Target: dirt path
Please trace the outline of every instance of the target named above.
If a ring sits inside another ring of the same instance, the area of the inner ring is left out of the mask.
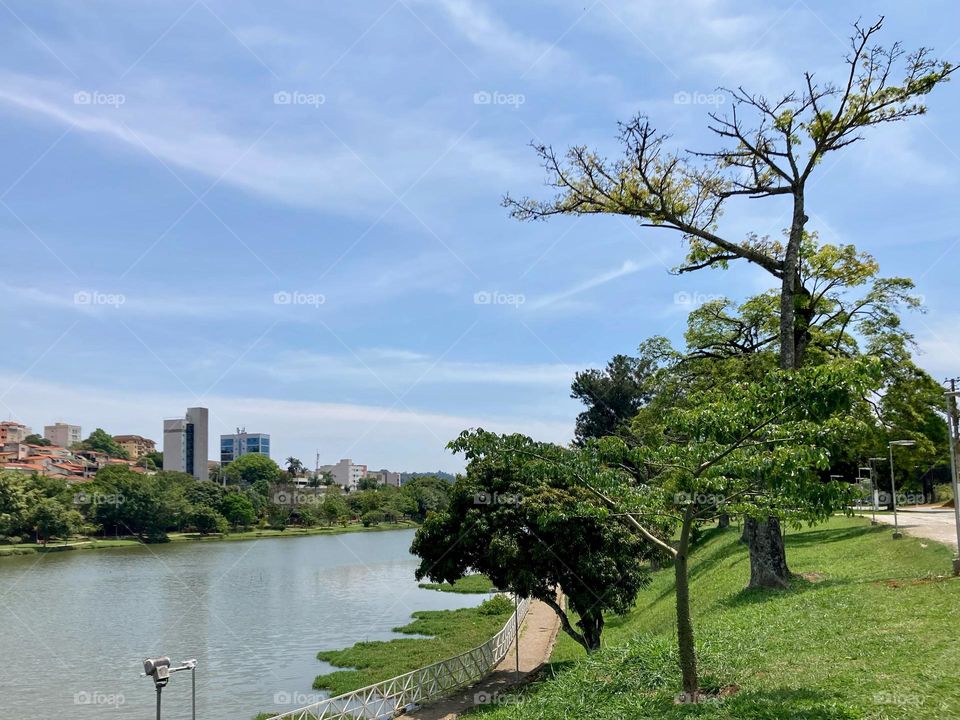
[[[503,661],[487,677],[475,684],[462,690],[455,696],[430,704],[403,716],[415,720],[450,720],[478,705],[510,701],[506,694],[513,685],[541,667],[550,657],[559,627],[559,619],[554,611],[542,602],[534,601],[520,629],[520,676],[516,671],[516,642],[511,647]]]
[[[900,529],[907,534],[940,542],[956,548],[957,540],[954,510],[950,509],[926,509],[924,510],[901,510],[898,514],[898,524]],[[877,520],[885,524],[893,525],[894,520],[892,514],[877,514]]]

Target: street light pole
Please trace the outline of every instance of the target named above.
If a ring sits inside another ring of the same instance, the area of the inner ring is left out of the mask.
[[[951,482],[958,546],[958,551],[953,561],[953,572],[954,576],[960,576],[960,495],[958,491],[960,484],[958,477],[958,459],[957,455],[958,449],[958,419],[957,397],[959,393],[956,389],[956,380],[950,380],[951,391],[946,393],[947,403],[947,416],[951,466]]]
[[[872,457],[869,458],[873,500],[873,507],[872,520],[871,524],[875,526],[878,522],[876,516],[879,500],[877,478],[878,473],[876,469],[875,462],[885,459],[881,457]]]
[[[893,535],[893,539],[900,539],[903,535],[899,532],[898,521],[898,515],[894,468],[893,461],[893,444],[888,445],[889,453],[892,499],[893,505],[894,523],[895,527]]]
[[[914,445],[916,441],[910,440],[897,440],[895,441],[890,441],[888,445],[889,451],[891,486],[895,527],[893,535],[893,539],[901,539],[903,534],[899,531],[898,520],[897,493],[895,483],[895,477],[893,459],[893,446],[901,446],[905,447]]]

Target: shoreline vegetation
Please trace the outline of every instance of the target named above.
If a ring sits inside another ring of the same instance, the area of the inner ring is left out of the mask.
[[[344,649],[319,651],[316,658],[339,669],[315,677],[313,688],[336,696],[397,676],[460,654],[481,645],[500,631],[514,610],[514,603],[503,595],[495,595],[475,607],[447,610],[413,612],[410,624],[393,628],[393,632],[411,636],[378,641],[359,642]],[[484,595],[497,592],[488,578],[482,575],[470,575],[453,584],[420,584],[421,588],[444,592]],[[254,720],[263,720],[277,713],[259,713]]]
[[[339,525],[304,528],[291,527],[281,530],[268,528],[219,534],[202,535],[194,532],[168,533],[167,538],[168,543],[189,542],[201,543],[255,540],[269,538],[299,537],[317,535],[331,535],[358,532],[374,532],[416,529],[420,524],[410,521],[367,526],[357,523],[344,526]],[[96,538],[74,539],[62,544],[54,544],[24,543],[6,546],[0,545],[0,559],[58,552],[131,547],[149,544],[132,537]],[[167,544],[167,543],[148,543],[152,546]]]

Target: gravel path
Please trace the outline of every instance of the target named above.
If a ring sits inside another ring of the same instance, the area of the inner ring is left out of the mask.
[[[907,534],[940,542],[955,548],[957,547],[957,538],[954,509],[925,509],[923,510],[899,510],[898,515],[898,521],[900,529]],[[883,514],[877,515],[877,520],[885,524],[893,525],[894,520],[892,514]]]
[[[485,704],[510,702],[509,690],[514,685],[541,667],[550,657],[559,627],[559,619],[554,611],[542,602],[534,601],[520,629],[520,675],[516,671],[516,642],[511,647],[505,658],[487,677],[450,698],[436,702],[401,717],[416,720],[451,720],[474,707]]]

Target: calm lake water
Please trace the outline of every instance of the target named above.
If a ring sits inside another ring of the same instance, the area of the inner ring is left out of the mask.
[[[479,597],[418,589],[413,573],[418,562],[408,551],[414,531],[405,530],[199,544],[187,543],[58,553],[0,560],[0,720],[145,719],[154,717],[155,695],[151,679],[139,677],[144,657],[169,655],[173,662],[197,658],[197,717],[206,720],[250,720],[257,712],[290,710],[322,697],[310,687],[315,676],[331,668],[314,657],[319,649],[342,648],[359,641],[396,638],[391,628],[408,623],[412,611],[464,607],[479,604]],[[190,718],[190,673],[175,673],[163,693],[163,718]]]

